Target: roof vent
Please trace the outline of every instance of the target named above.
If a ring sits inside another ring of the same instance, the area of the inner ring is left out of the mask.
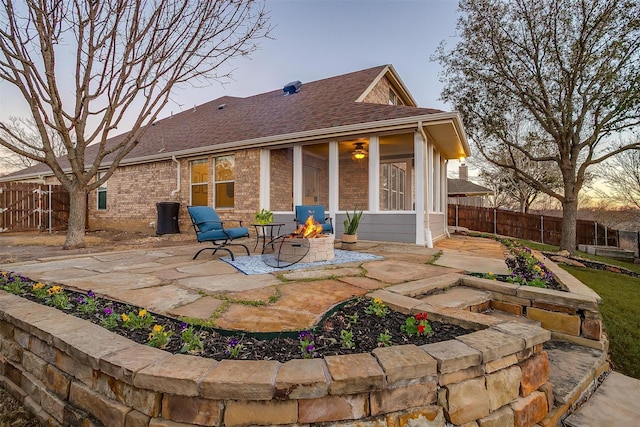
[[[225,108],[226,106],[226,104],[222,104],[217,107],[219,111],[220,110],[221,110]]]
[[[289,83],[284,86],[283,91],[285,95],[291,95],[299,91],[302,85],[303,84],[299,81],[295,81]]]

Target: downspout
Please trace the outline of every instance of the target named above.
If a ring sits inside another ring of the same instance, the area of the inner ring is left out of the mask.
[[[424,130],[422,121],[418,121],[418,128],[423,138],[425,147],[424,154],[425,158],[423,170],[423,180],[427,182],[425,182],[425,187],[426,191],[422,194],[424,198],[428,192],[428,187],[429,181],[427,181],[428,175],[429,165],[428,161],[429,157],[428,148],[429,150],[428,139],[426,133]],[[428,198],[424,199],[425,215],[425,245],[429,248],[433,248],[433,244],[432,233],[430,227],[429,209],[428,202]]]
[[[172,156],[172,161],[176,164],[177,168],[176,189],[171,192],[170,195],[171,197],[175,197],[175,195],[179,193],[181,188],[181,175],[180,164],[175,157],[176,156]]]

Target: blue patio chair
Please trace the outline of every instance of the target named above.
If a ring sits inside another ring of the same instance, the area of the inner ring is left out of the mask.
[[[320,205],[299,205],[295,207],[295,217],[296,225],[303,225],[310,215],[313,215],[314,221],[322,225],[323,233],[328,233],[333,234],[334,230],[333,231],[332,221],[331,217],[326,216],[324,206]]]
[[[249,236],[248,228],[242,226],[242,221],[238,220],[233,220],[221,221],[218,215],[212,207],[208,206],[188,206],[187,209],[190,216],[199,242],[211,242],[213,247],[204,248],[197,252],[193,258],[195,260],[200,253],[206,250],[213,250],[212,256],[219,250],[227,251],[230,254],[231,260],[235,260],[233,252],[227,246],[239,246],[243,247],[249,256],[249,250],[244,244],[236,243],[229,243],[233,240]],[[229,228],[225,227],[226,222],[238,222],[240,227]]]

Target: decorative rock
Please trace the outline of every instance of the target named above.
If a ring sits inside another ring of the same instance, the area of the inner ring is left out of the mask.
[[[520,363],[520,367],[522,372],[520,393],[523,397],[527,396],[549,380],[549,361],[547,352],[541,352]]]
[[[223,405],[221,401],[211,400],[194,397],[188,397],[165,394],[163,398],[162,407],[162,417],[168,420],[179,422],[208,426],[220,426],[222,419]]]
[[[9,339],[2,339],[0,343],[1,345],[1,353],[9,360],[17,363],[21,363],[23,350],[21,346]]]
[[[469,368],[449,373],[439,375],[438,380],[439,384],[443,386],[460,382],[470,379],[480,377],[478,376],[483,376],[485,372],[482,365],[474,366]]]
[[[518,359],[514,353],[503,358],[493,361],[489,362],[484,365],[485,372],[488,374],[492,373],[510,366],[514,365],[518,363]]]
[[[418,409],[405,414],[399,415],[395,423],[389,422],[389,426],[410,427],[416,426],[425,427],[443,427],[445,424],[444,414],[442,408],[435,406],[429,406],[429,407]]]
[[[281,364],[276,361],[236,360],[221,360],[204,378],[200,386],[200,394],[205,398],[221,400],[229,399],[240,400],[270,400],[274,395],[274,384],[277,372]]]
[[[467,309],[470,306],[477,305],[490,301],[491,295],[489,292],[467,287],[462,287],[458,286],[448,290],[445,292],[431,295],[421,298],[422,301],[433,306],[455,308],[463,310]]]
[[[521,378],[521,371],[518,365],[510,368],[501,370],[486,376],[486,386],[489,398],[490,407],[491,411],[495,411],[505,405],[518,398],[519,394]]]
[[[377,298],[381,300],[391,309],[404,314],[410,314],[413,308],[423,303],[419,300],[401,295],[384,290],[378,290],[368,294],[366,296],[372,299]]]
[[[480,289],[482,289],[507,295],[516,295],[516,292],[519,286],[514,284],[506,283],[495,280],[486,279],[477,277],[470,276],[464,275],[461,280],[464,285]]]
[[[508,334],[519,337],[525,340],[525,347],[528,348],[532,347],[538,344],[542,344],[551,339],[551,333],[545,329],[531,325],[526,324],[519,322],[506,322],[492,327],[495,329]]]
[[[188,396],[198,396],[198,385],[201,379],[217,362],[214,360],[193,356],[177,354],[163,359],[143,369],[136,374],[133,382],[136,387],[167,393]]]
[[[527,308],[527,316],[528,318],[540,321],[543,328],[546,329],[576,336],[580,336],[580,330],[581,324],[580,317],[576,315],[571,315],[563,313],[552,312],[532,307]]]
[[[514,416],[513,412],[509,406],[507,406],[496,411],[492,413],[488,416],[479,420],[478,421],[479,427],[513,427],[514,423]]]
[[[600,320],[596,319],[586,318],[582,320],[581,329],[581,335],[585,338],[595,340],[600,340],[602,331],[602,324]]]
[[[125,427],[148,427],[150,423],[151,418],[150,417],[135,410],[131,410],[126,416]]]
[[[310,423],[347,420],[359,419],[369,415],[369,401],[367,393],[355,395],[327,396],[317,399],[302,399],[298,401],[299,409],[298,423]]]
[[[434,306],[429,304],[424,303],[418,306],[417,306],[412,309],[412,313],[425,312],[429,314],[429,319],[442,321],[460,326],[465,328],[474,329],[481,329],[501,323],[503,321],[483,314],[473,313],[467,310],[445,307]]]
[[[67,399],[69,393],[70,381],[70,377],[58,369],[51,365],[47,365],[44,377],[43,382],[47,388],[57,396],[63,400]]]
[[[566,306],[540,301],[533,301],[532,306],[538,308],[549,311],[556,312],[564,313],[573,315],[577,315],[577,309],[573,307]]]
[[[55,366],[64,372],[74,377],[89,386],[93,385],[93,370],[87,365],[78,362],[74,359],[58,349],[55,349]]]
[[[512,314],[518,316],[522,316],[523,312],[523,309],[521,305],[517,304],[508,303],[508,302],[492,300],[491,303],[491,307],[492,309],[501,311]]]
[[[454,384],[445,387],[448,395],[448,406],[445,410],[448,420],[454,424],[461,424],[481,418],[486,417],[490,412],[490,407],[488,394],[485,385],[485,378],[477,378]]]
[[[439,372],[444,374],[458,371],[481,364],[482,360],[482,354],[478,351],[459,341],[455,340],[450,340],[437,343],[423,345],[420,348],[434,358],[437,362]]]
[[[230,401],[226,403],[226,407],[224,413],[224,426],[229,427],[255,425],[267,425],[290,424],[296,423],[298,416],[298,401],[294,400],[286,401]]]
[[[549,410],[550,411],[554,405],[553,388],[553,384],[550,382],[545,382],[547,383],[541,385],[537,390],[545,394],[547,401],[547,406]]]
[[[545,302],[558,305],[572,307],[579,309],[596,310],[598,309],[598,301],[596,297],[594,297],[567,292],[555,291],[555,290],[539,288],[527,286],[521,286],[518,290],[516,296],[521,298],[525,298],[541,302]]]
[[[40,405],[40,390],[45,388],[44,384],[34,376],[25,370],[23,373],[22,371],[21,387],[23,391],[33,399],[36,404]]]
[[[436,403],[436,393],[437,383],[435,378],[427,383],[415,384],[398,388],[377,391],[370,394],[370,399],[371,415],[373,416],[390,412],[403,410],[407,408],[421,406],[427,404]]]
[[[170,353],[148,346],[135,345],[130,347],[113,352],[101,358],[99,367],[105,373],[117,379],[133,385],[133,379],[135,374],[144,368],[170,356]]]
[[[332,380],[329,386],[329,390],[330,394],[352,394],[366,392],[382,388],[384,380],[384,372],[372,355],[364,353],[358,354],[335,356],[326,356],[325,360]]]
[[[385,372],[388,386],[393,387],[400,385],[405,385],[424,377],[432,376],[437,374],[437,363],[435,359],[415,345],[402,345],[383,348],[377,348],[372,352]]]
[[[41,407],[57,421],[62,423],[64,419],[65,403],[60,399],[52,393],[46,389],[42,389],[40,395],[40,403]]]
[[[93,391],[81,383],[73,381],[71,384],[69,395],[69,402],[73,405],[90,413],[104,425],[108,427],[114,426],[121,426],[125,424],[126,415],[131,409],[124,405],[107,398]]]
[[[32,336],[30,343],[29,351],[45,361],[49,363],[55,363],[55,353],[54,348],[45,342]]]
[[[546,397],[543,393],[535,391],[526,397],[517,398],[517,400],[510,404],[514,414],[514,427],[531,427],[543,419],[546,415],[548,411]]]
[[[278,371],[275,383],[275,398],[283,400],[286,399],[311,399],[328,395],[329,382],[325,372],[325,362],[319,359],[294,359],[283,364]]]
[[[517,352],[525,348],[525,340],[491,329],[486,329],[469,334],[457,337],[456,339],[481,352],[483,356],[483,362],[486,363]]]
[[[102,395],[133,408],[151,417],[156,416],[160,413],[162,395],[160,393],[138,388],[132,386],[102,373],[97,373],[97,377],[95,382],[91,388]]]
[[[566,256],[554,255],[556,256],[551,256],[550,259],[554,262],[558,263],[562,263],[573,266],[578,267],[584,268],[585,266],[584,264],[578,261],[565,257]]]
[[[444,289],[458,285],[459,282],[463,275],[458,273],[449,273],[439,276],[420,279],[403,283],[385,288],[388,291],[411,297],[428,294],[434,291]]]

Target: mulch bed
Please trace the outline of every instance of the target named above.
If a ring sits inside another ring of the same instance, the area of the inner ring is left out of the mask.
[[[640,277],[640,274],[622,267],[612,265],[583,258],[575,256],[566,256],[565,258],[578,262],[582,264],[587,268],[618,273],[625,274],[634,277]],[[550,258],[558,254],[547,252],[542,253],[547,257]]]
[[[315,357],[371,352],[381,346],[378,342],[378,337],[387,331],[391,336],[390,345],[414,344],[419,345],[449,340],[474,331],[454,325],[435,321],[430,322],[433,333],[427,336],[408,336],[399,329],[405,322],[408,316],[391,310],[385,317],[364,313],[370,299],[358,298],[339,306],[312,330]],[[202,357],[213,358],[218,360],[235,358],[228,351],[231,340],[239,342],[244,347],[236,359],[257,360],[274,360],[282,362],[303,357],[300,342],[298,338],[299,331],[268,334],[228,331],[193,325],[204,345],[201,351],[191,353]],[[65,293],[70,297],[72,307],[62,311],[99,325],[104,317],[104,310],[108,307],[115,313],[138,313],[139,308],[101,297],[95,297],[97,311],[90,315],[78,311],[78,298],[86,298],[86,295],[66,288]],[[174,354],[181,352],[181,330],[186,326],[181,320],[153,313],[154,324],[161,325],[172,334],[167,344],[163,349]],[[120,325],[111,331],[141,344],[148,344],[150,328],[134,330],[125,328]],[[344,348],[341,341],[341,330],[347,330],[353,333],[354,348]],[[25,281],[25,291],[21,296],[39,303],[44,303],[28,291],[32,286]],[[352,321],[354,314],[357,314],[357,321]]]

